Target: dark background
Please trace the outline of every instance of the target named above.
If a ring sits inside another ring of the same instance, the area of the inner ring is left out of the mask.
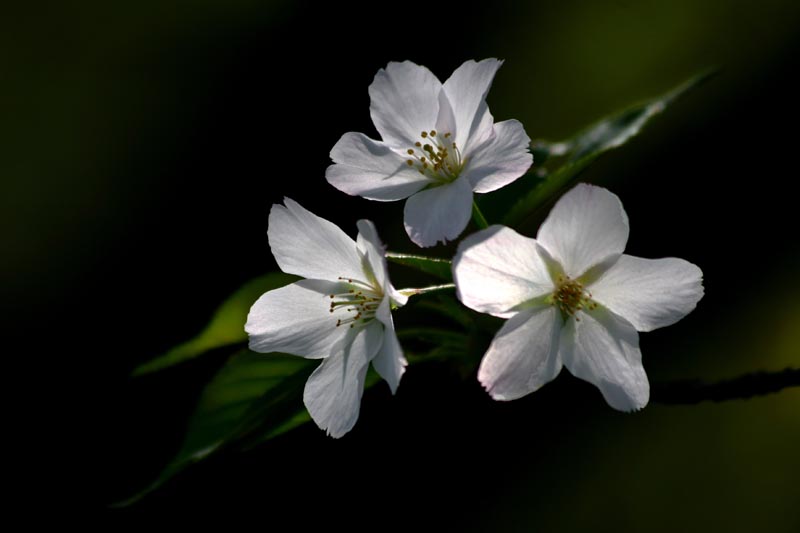
[[[722,66],[721,74],[676,104],[626,147],[605,157],[582,177],[619,193],[632,222],[628,253],[644,257],[677,256],[702,267],[707,291],[697,310],[678,325],[640,338],[651,382],[680,378],[723,379],[749,372],[800,366],[798,259],[795,181],[800,6],[793,2],[593,1],[402,4],[380,11],[371,3],[152,1],[106,3],[90,1],[14,10],[0,22],[0,155],[0,278],[10,360],[33,368],[9,380],[25,390],[14,404],[45,404],[23,414],[21,435],[37,440],[24,495],[43,509],[61,505],[112,524],[147,524],[167,515],[174,521],[254,519],[262,529],[276,529],[284,519],[299,529],[310,523],[499,531],[564,530],[626,531],[796,531],[800,524],[796,483],[800,396],[796,389],[757,399],[681,407],[652,404],[635,416],[613,412],[595,389],[563,373],[553,384],[515,403],[493,403],[471,376],[465,380],[444,364],[411,367],[394,399],[382,384],[365,394],[360,421],[350,435],[336,442],[310,424],[247,454],[221,456],[190,470],[135,507],[114,512],[105,507],[148,483],[179,446],[192,405],[219,362],[207,359],[134,382],[127,377],[133,367],[196,333],[221,300],[248,279],[276,268],[266,242],[268,208],[287,195],[354,235],[357,218],[373,218],[390,250],[414,251],[402,228],[402,202],[382,204],[344,196],[324,182],[329,150],[346,130],[375,134],[369,118],[367,88],[375,72],[390,60],[413,59],[444,79],[465,59],[504,58],[488,100],[496,120],[519,118],[532,138],[558,139],[631,102],[659,94],[708,66]],[[397,270],[395,286],[409,273]]]

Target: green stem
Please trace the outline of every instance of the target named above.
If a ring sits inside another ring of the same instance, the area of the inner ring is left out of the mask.
[[[386,252],[385,256],[388,261],[410,267],[436,277],[445,282],[452,282],[451,261],[446,259],[427,257],[409,254],[390,252]]]
[[[446,263],[448,264],[452,262],[446,259],[440,258],[436,258],[418,255],[387,251],[385,254],[385,258],[392,260],[397,260],[401,261],[406,260],[417,260],[426,262],[439,263]]]
[[[486,219],[480,210],[476,202],[473,200],[472,211],[472,217],[477,226],[481,229],[486,229],[489,225]]]
[[[444,284],[420,288],[408,288],[397,291],[408,297],[427,293],[451,289],[455,288],[455,284],[451,283]]]

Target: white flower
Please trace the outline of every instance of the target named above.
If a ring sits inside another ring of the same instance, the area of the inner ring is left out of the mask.
[[[649,260],[623,254],[629,232],[627,216],[618,197],[603,188],[580,184],[562,197],[541,227],[536,239],[527,238],[506,227],[493,226],[471,236],[461,242],[453,266],[459,299],[467,306],[478,311],[509,319],[497,333],[481,363],[478,379],[495,400],[512,400],[533,392],[557,376],[563,364],[575,376],[596,385],[612,408],[627,411],[643,408],[649,400],[649,383],[642,365],[637,331],[649,331],[675,323],[691,311],[703,295],[701,269],[685,260],[673,258]]]
[[[455,239],[465,228],[470,218],[474,192],[487,193],[507,185],[525,173],[533,162],[528,149],[530,141],[519,121],[511,120],[495,123],[485,100],[495,74],[503,61],[488,59],[479,62],[468,61],[461,65],[443,85],[427,68],[408,61],[400,63],[393,62],[378,72],[369,88],[371,117],[383,141],[375,141],[360,133],[345,133],[332,150],[331,157],[335,164],[327,168],[326,178],[332,185],[345,193],[379,201],[394,201],[408,198],[404,209],[405,228],[412,241],[424,248]]]
[[[304,392],[304,402],[313,420],[330,435],[337,438],[347,433],[356,423],[369,362],[395,393],[406,365],[394,328],[390,307],[405,304],[408,299],[390,285],[382,245],[371,221],[358,220],[359,233],[355,242],[334,224],[315,215],[287,197],[285,206],[273,205],[269,218],[268,239],[275,259],[282,271],[308,278],[266,293],[251,308],[245,329],[250,337],[249,348],[257,352],[283,352],[312,359],[324,359],[307,381]]]

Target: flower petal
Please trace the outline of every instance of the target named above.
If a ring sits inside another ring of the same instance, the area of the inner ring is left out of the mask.
[[[441,132],[442,136],[450,132],[452,141],[456,140],[457,127],[454,112],[451,104],[445,92],[440,90],[439,97],[439,109],[436,124],[436,131]]]
[[[452,107],[456,123],[456,142],[464,154],[491,135],[491,127],[493,120],[485,101],[495,74],[503,62],[492,58],[477,62],[473,60],[467,61],[454,71],[448,80],[442,85]]]
[[[639,331],[649,331],[673,324],[691,312],[704,294],[702,283],[702,271],[695,265],[679,258],[668,258],[652,260],[626,255],[622,255],[617,262],[589,287],[594,299],[630,322]]]
[[[384,288],[388,277],[388,272],[385,257],[385,251],[383,243],[381,242],[374,225],[370,220],[362,219],[357,222],[357,226],[359,231],[357,238],[357,245],[362,254],[367,258],[368,266],[374,276],[379,287]]]
[[[560,355],[563,363],[573,375],[597,386],[610,406],[621,411],[631,411],[643,408],[649,401],[649,381],[642,365],[637,332],[628,321],[601,307],[592,311],[579,313],[580,322],[571,317],[562,330]]]
[[[453,273],[458,295],[463,304],[477,311],[505,318],[515,315],[514,307],[552,292],[555,288],[536,241],[521,235],[506,226],[495,225],[467,237],[459,245],[453,261]]]
[[[466,226],[471,216],[472,204],[472,191],[469,182],[462,177],[451,183],[422,191],[410,197],[406,202],[404,210],[404,222],[406,231],[412,241],[420,247],[428,247],[436,245],[440,241],[444,243],[454,239],[459,236]]]
[[[330,155],[335,164],[329,166],[326,171],[326,179],[333,186],[345,193],[379,201],[393,201],[406,198],[429,184],[429,179],[407,164],[408,159],[381,142],[375,141],[360,133],[349,132],[343,135],[333,148]]]
[[[369,93],[371,101],[370,112],[373,121],[384,142],[401,152],[412,147],[419,138],[422,131],[429,131],[435,127],[439,106],[438,98],[442,86],[440,82],[426,67],[417,65],[409,61],[399,62],[390,62],[386,68],[379,70],[369,88]]]
[[[378,322],[374,321],[362,328],[348,329],[345,337],[339,344],[337,353],[324,360],[310,376],[304,390],[304,402],[312,418],[321,429],[326,430],[331,437],[338,438],[350,431],[357,421],[369,362],[381,347],[384,327]]]
[[[407,362],[404,356],[396,334],[391,314],[388,310],[389,306],[389,299],[385,298],[377,315],[378,319],[384,324],[384,338],[382,346],[380,350],[372,361],[373,366],[377,372],[388,384],[391,390],[392,394],[395,394],[401,378],[405,370]]]
[[[488,350],[482,359],[478,374],[479,381],[495,400],[513,400],[533,392],[556,377],[561,369],[562,365],[558,352],[562,320],[557,309],[549,305],[520,312],[507,321],[495,336]]]
[[[529,150],[530,140],[521,123],[515,120],[509,120],[494,124],[494,136],[470,154],[467,167],[464,171],[465,175],[471,182],[474,192],[485,193],[493,191],[509,184],[527,172],[533,162],[533,157]]]
[[[313,214],[291,199],[285,198],[285,207],[278,204],[273,205],[269,218],[268,238],[273,255],[282,271],[307,278],[336,280],[340,277],[360,279],[363,275],[360,257],[357,250],[356,243],[334,224]]]
[[[314,359],[328,357],[335,344],[342,339],[347,328],[336,328],[336,319],[330,313],[330,294],[346,292],[347,286],[339,283],[317,280],[301,280],[287,286],[267,292],[258,299],[250,310],[244,330],[250,335],[249,346],[251,350],[262,353],[275,352],[282,352]]]
[[[384,287],[384,292],[389,298],[391,303],[398,307],[404,306],[407,302],[409,297],[408,295],[402,293],[394,288],[390,283],[386,283]]]
[[[624,250],[629,234],[628,218],[618,197],[606,189],[586,184],[579,184],[560,198],[539,230],[537,239],[562,266],[566,274],[573,279],[578,277],[592,267],[608,260],[610,256],[619,256]]]

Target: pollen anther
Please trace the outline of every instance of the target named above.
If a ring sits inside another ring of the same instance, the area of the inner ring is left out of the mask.
[[[552,295],[552,304],[557,306],[565,316],[575,316],[578,311],[587,310],[593,310],[597,308],[597,303],[592,300],[591,293],[585,290],[581,283],[566,276],[559,276],[556,289]],[[581,320],[578,316],[575,320]]]
[[[434,130],[421,132],[421,138],[427,142],[416,141],[414,146],[421,149],[425,155],[420,155],[410,147],[406,152],[417,160],[406,161],[411,166],[416,166],[419,172],[438,184],[450,183],[456,179],[466,164],[466,160],[462,156],[455,142],[446,142],[451,136],[450,132],[442,134]]]

